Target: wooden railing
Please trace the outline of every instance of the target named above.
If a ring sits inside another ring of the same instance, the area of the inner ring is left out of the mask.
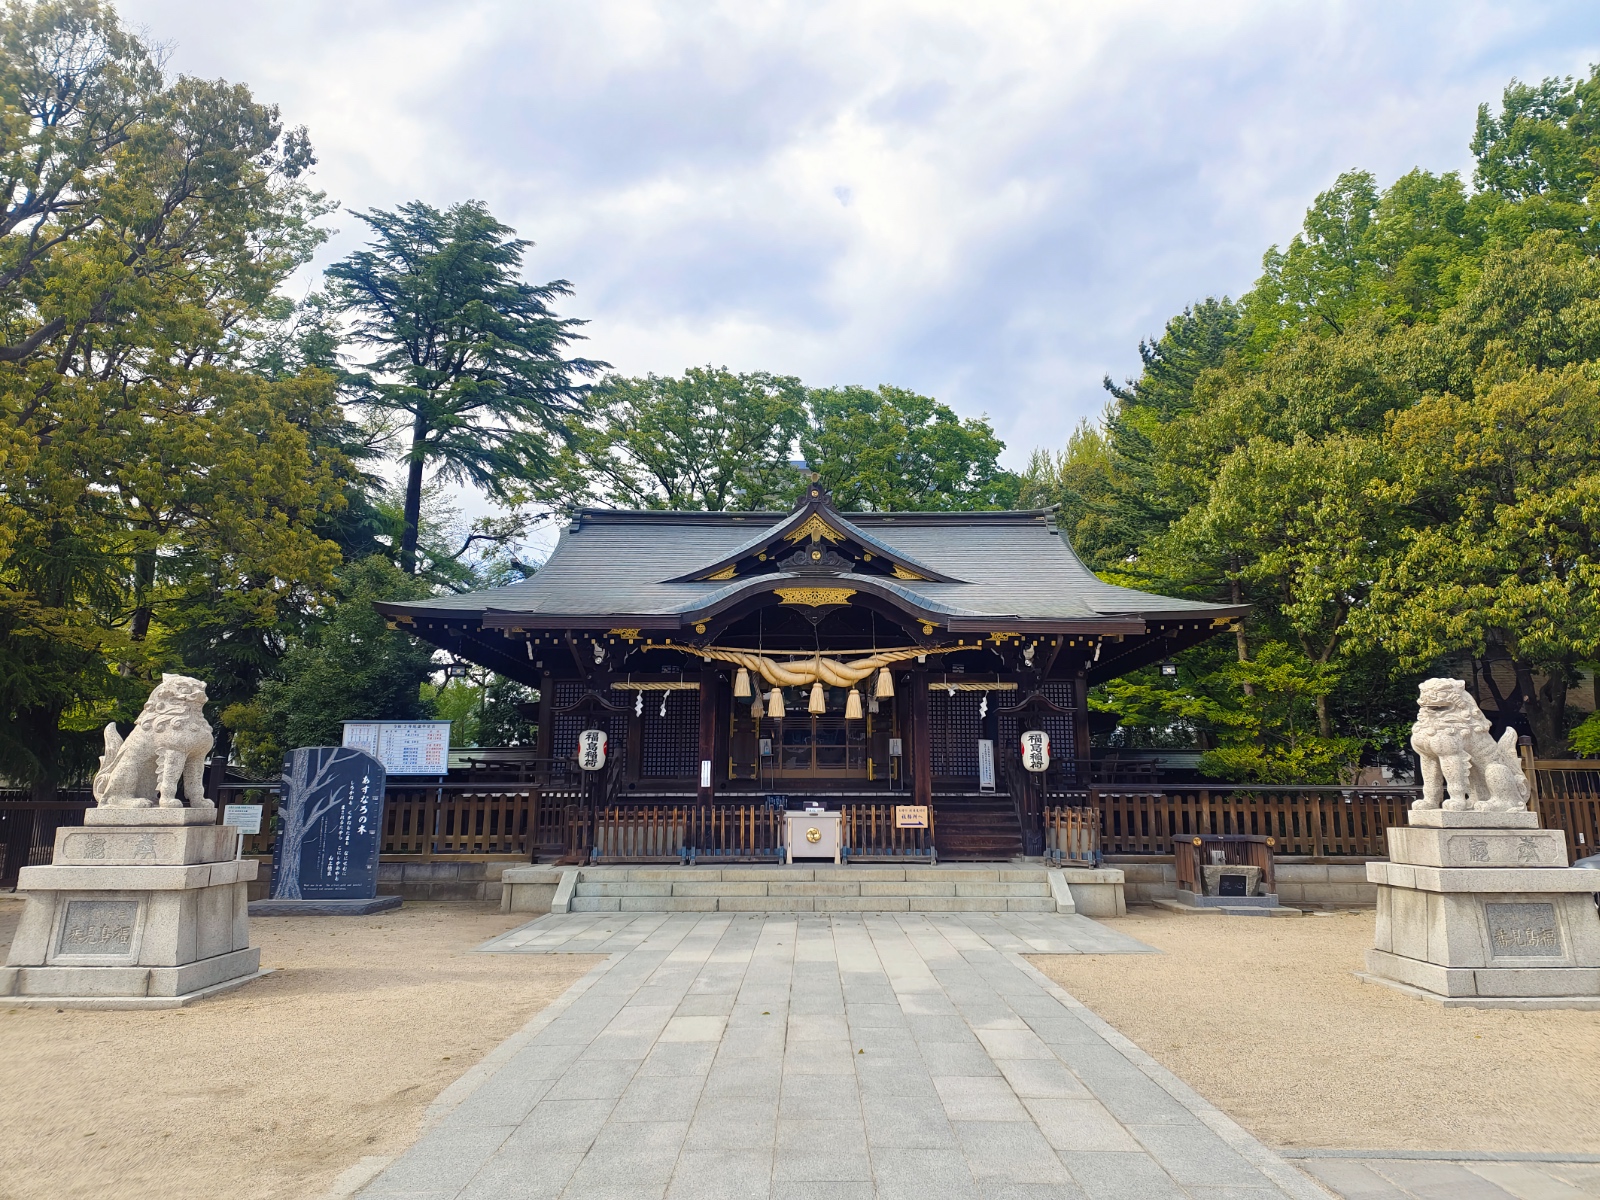
[[[1043,839],[1045,856],[1055,863],[1097,866],[1101,860],[1100,825],[1097,810],[1086,807],[1058,806],[1045,808],[1043,815]]]
[[[25,866],[47,865],[52,861],[56,830],[64,826],[82,825],[85,811],[94,805],[93,797],[83,793],[59,793],[53,801],[33,801],[26,789],[6,789],[0,792],[0,888],[15,888],[20,870]]]
[[[926,828],[898,828],[895,816],[896,804],[848,803],[841,805],[841,856],[845,862],[876,860],[902,862],[907,860],[933,862],[935,858],[933,807],[928,806],[928,824]]]
[[[711,860],[719,861],[780,862],[784,859],[785,817],[783,810],[764,804],[694,806],[688,837],[690,844],[689,856],[692,861]]]
[[[583,799],[581,788],[548,788],[421,783],[393,785],[386,789],[380,855],[398,856],[415,861],[431,861],[435,858],[531,858],[537,855],[561,855],[571,842],[569,810]],[[245,855],[271,856],[277,797],[275,783],[258,785],[230,785],[224,789],[222,803],[263,804],[261,833],[244,838]]]
[[[598,863],[633,862],[681,862],[687,859],[686,835],[692,820],[693,809],[676,806],[648,806],[644,807],[604,807],[595,812],[591,861]]]
[[[1181,787],[1137,791],[1096,787],[1085,789],[1080,801],[1099,811],[1101,848],[1105,854],[1170,854],[1173,837],[1198,834],[1243,834],[1275,837],[1278,854],[1323,857],[1387,857],[1386,828],[1405,824],[1410,803],[1421,794],[1416,788],[1368,789],[1243,786],[1239,787]]]

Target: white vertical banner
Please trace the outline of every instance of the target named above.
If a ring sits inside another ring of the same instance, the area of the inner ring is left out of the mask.
[[[993,792],[996,788],[994,745],[992,740],[980,739],[977,743],[979,787],[981,791]]]
[[[712,784],[712,764],[711,760],[701,760],[700,767],[700,787],[703,789],[709,789]]]

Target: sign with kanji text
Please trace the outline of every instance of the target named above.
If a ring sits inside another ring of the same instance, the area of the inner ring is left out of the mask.
[[[1050,739],[1047,732],[1035,730],[1022,732],[1020,740],[1022,763],[1025,769],[1033,774],[1046,772],[1050,764]]]
[[[367,899],[375,897],[382,835],[386,772],[378,760],[364,752],[346,747],[311,747],[292,750],[285,760],[280,786],[278,810],[279,826],[273,852],[271,898],[288,900]]]
[[[237,828],[242,834],[251,835],[259,834],[261,829],[263,806],[259,804],[226,804],[224,808],[223,824]]]
[[[906,829],[911,828],[919,828],[924,829],[929,827],[928,806],[910,805],[896,805],[895,810],[895,818],[896,828]]]
[[[361,751],[377,759],[389,776],[447,775],[451,721],[445,720],[419,721],[348,721],[343,724],[342,746]]]
[[[580,732],[578,736],[577,757],[580,768],[586,771],[597,771],[603,768],[607,759],[607,746],[608,736],[606,730],[588,729]]]

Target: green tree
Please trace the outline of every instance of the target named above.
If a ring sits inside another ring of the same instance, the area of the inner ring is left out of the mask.
[[[1538,229],[1567,231],[1592,250],[1596,244],[1595,214],[1600,201],[1600,66],[1595,66],[1587,80],[1548,78],[1532,86],[1513,80],[1504,91],[1500,114],[1492,115],[1487,104],[1480,105],[1471,149],[1478,160],[1474,180],[1483,192],[1509,202],[1495,209],[1495,229],[1502,236],[1516,243]]]
[[[409,573],[418,570],[417,544],[424,480],[430,465],[439,478],[472,483],[501,501],[517,503],[527,483],[545,474],[572,418],[581,412],[586,386],[579,381],[606,364],[562,356],[583,321],[556,316],[551,302],[572,292],[565,279],[534,286],[519,278],[527,243],[493,218],[483,203],[469,200],[442,211],[416,200],[398,208],[357,214],[375,234],[369,245],[328,268],[327,276],[335,306],[353,318],[353,340],[373,353],[352,379],[363,405],[409,423],[406,488],[399,562]]]
[[[739,374],[708,366],[686,370],[682,377],[607,378],[594,392],[592,411],[571,423],[572,440],[557,456],[545,483],[534,493],[562,512],[589,505],[640,509],[715,510],[787,507],[804,482],[791,462],[791,449],[806,423],[805,391],[797,379],[760,372]]]
[[[313,528],[336,502],[327,467],[310,460],[304,425],[324,419],[334,401],[326,378],[266,380],[248,370],[241,353],[247,329],[267,312],[274,288],[308,257],[323,235],[314,222],[327,206],[303,179],[313,157],[303,131],[289,131],[242,86],[165,76],[148,48],[94,0],[8,5],[0,21],[0,492],[0,769],[45,793],[92,754],[95,727],[136,707],[158,667],[180,667],[179,636],[209,604],[236,608],[245,627],[258,628],[315,591],[335,559]]]
[[[1485,388],[1477,397],[1430,396],[1394,418],[1390,441],[1401,470],[1390,494],[1413,512],[1400,548],[1385,565],[1361,623],[1368,637],[1383,642],[1405,666],[1427,666],[1454,650],[1508,657],[1516,673],[1518,694],[1542,755],[1558,758],[1567,748],[1566,694],[1580,663],[1600,651],[1600,450],[1593,433],[1600,425],[1600,372],[1588,365],[1534,372]]]
[[[1008,508],[1016,502],[1019,478],[999,466],[998,457],[1004,447],[985,418],[960,418],[947,405],[904,389],[884,385],[875,390],[857,386],[812,390],[808,395],[809,422],[799,439],[806,462],[819,473],[840,508],[864,511],[905,511]]]
[[[422,697],[421,687],[434,671],[431,648],[388,626],[385,619],[373,606],[373,601],[423,599],[433,590],[424,582],[405,575],[383,557],[375,556],[341,567],[333,591],[334,602],[280,660],[277,677],[266,680],[252,700],[226,708],[221,719],[235,734],[242,762],[262,774],[276,771],[286,750],[308,745],[340,745],[343,721],[362,718],[425,719],[434,716],[433,705]]]

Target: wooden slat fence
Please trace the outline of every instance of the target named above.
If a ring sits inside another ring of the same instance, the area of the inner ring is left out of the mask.
[[[24,866],[47,865],[52,861],[56,830],[60,827],[82,825],[85,811],[94,805],[92,797],[73,793],[60,794],[52,801],[32,801],[27,790],[7,789],[0,793],[0,888],[15,888],[20,871]]]
[[[1044,831],[1044,851],[1047,858],[1056,863],[1095,866],[1101,862],[1100,825],[1097,810],[1084,806],[1054,806],[1045,808],[1043,815]]]
[[[1220,789],[1183,787],[1132,791],[1097,787],[1087,789],[1086,801],[1101,813],[1101,850],[1109,854],[1170,854],[1173,837],[1197,834],[1243,834],[1275,837],[1279,854],[1324,857],[1386,857],[1386,828],[1405,824],[1409,805],[1421,793],[1415,788],[1371,789],[1242,787]]]
[[[782,862],[784,857],[785,817],[783,810],[764,804],[695,806],[689,836],[691,861],[709,861]]]
[[[1545,828],[1562,828],[1566,833],[1569,856],[1574,860],[1600,853],[1600,760],[1533,760],[1534,794],[1533,803]]]
[[[641,862],[683,862],[688,856],[686,836],[695,810],[678,806],[644,806],[640,807],[604,807],[595,812],[592,861],[598,863]]]
[[[884,861],[903,862],[907,860],[933,862],[935,858],[933,808],[928,806],[928,828],[896,828],[894,804],[857,803],[841,805],[841,856],[844,861]]]

